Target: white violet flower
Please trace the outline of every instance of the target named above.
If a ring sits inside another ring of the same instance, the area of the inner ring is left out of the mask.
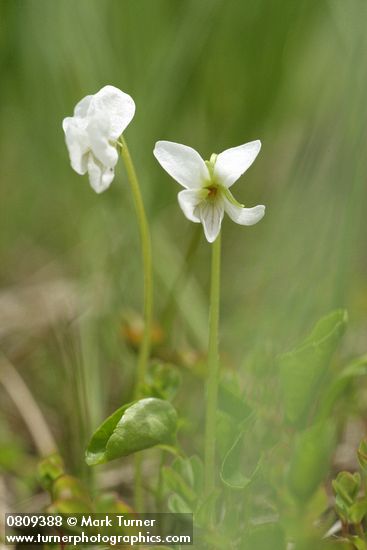
[[[73,117],[68,117],[63,120],[63,129],[72,167],[78,174],[83,175],[88,172],[90,184],[97,193],[101,193],[109,187],[114,177],[114,169],[118,160],[117,141],[132,119],[135,112],[135,103],[131,97],[114,86],[107,85],[95,94],[84,97],[75,107]]]
[[[226,150],[219,154],[213,154],[209,161],[204,161],[197,151],[190,147],[169,141],[158,141],[155,146],[154,155],[165,171],[186,189],[178,193],[178,202],[185,216],[191,221],[202,224],[206,238],[211,244],[219,234],[223,217],[225,211],[233,221],[242,225],[253,225],[262,219],[265,213],[265,205],[259,205],[252,208],[246,208],[236,201],[229,189],[253,163],[261,148],[261,142],[257,140]]]

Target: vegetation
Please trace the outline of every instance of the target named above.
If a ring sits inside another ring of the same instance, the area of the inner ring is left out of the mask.
[[[205,549],[284,550],[367,549],[365,476],[366,466],[366,240],[367,158],[365,153],[367,110],[365,98],[367,6],[364,1],[268,0],[154,0],[1,0],[0,206],[0,512],[128,512],[134,510],[136,456],[140,459],[145,511],[193,512],[196,526],[195,547]],[[177,187],[152,156],[155,142],[161,139],[184,143],[203,153],[204,158],[239,144],[261,138],[262,150],[256,162],[236,186],[236,199],[250,206],[264,202],[267,214],[258,225],[246,229],[225,218],[221,233],[220,364],[221,374],[216,418],[217,446],[214,489],[205,490],[204,445],[211,245],[206,242],[201,228],[185,220],[176,202]],[[79,99],[107,84],[116,86],[135,98],[136,114],[125,134],[138,174],[151,233],[154,276],[154,315],[150,361],[136,401],[136,367],[144,331],[140,239],[126,171],[120,160],[110,189],[99,196],[92,191],[87,180],[71,170],[61,124]]]

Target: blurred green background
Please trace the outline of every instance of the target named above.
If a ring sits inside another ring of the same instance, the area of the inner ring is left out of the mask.
[[[237,199],[249,206],[265,204],[268,210],[262,223],[250,228],[238,227],[226,218],[223,227],[223,253],[221,347],[229,367],[244,373],[254,355],[281,352],[305,335],[315,320],[335,307],[346,307],[352,323],[344,349],[345,356],[364,352],[367,302],[366,269],[366,148],[367,6],[364,0],[74,0],[1,0],[0,68],[0,216],[1,350],[18,366],[63,446],[75,448],[74,462],[80,459],[85,439],[59,420],[74,414],[75,401],[69,397],[81,387],[78,375],[86,379],[85,407],[90,409],[92,426],[130,395],[135,357],[120,331],[128,310],[140,311],[142,277],[137,227],[124,169],[120,161],[112,188],[100,197],[93,193],[86,177],[79,177],[70,167],[61,124],[79,99],[111,83],[134,97],[138,111],[125,134],[137,167],[152,228],[156,286],[155,317],[159,321],[196,229],[180,212],[175,198],[180,187],[163,172],[151,154],[156,140],[164,138],[193,146],[204,156],[259,138],[263,148],[255,164],[233,189]],[[179,288],[174,288],[174,299],[179,303],[172,330],[166,336],[166,347],[204,352],[206,340],[210,248],[202,237]],[[11,402],[4,396],[1,408],[2,424],[18,425]]]

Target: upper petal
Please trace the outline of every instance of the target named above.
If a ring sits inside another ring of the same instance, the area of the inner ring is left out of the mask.
[[[89,143],[87,134],[84,127],[80,124],[79,120],[74,117],[68,117],[63,120],[63,129],[65,133],[65,139],[69,154],[71,165],[76,172],[81,175],[85,174],[87,170],[87,162],[86,154],[89,148]]]
[[[115,145],[111,144],[110,141],[111,129],[109,117],[103,117],[101,113],[97,114],[88,121],[87,131],[91,150],[96,158],[104,165],[107,167],[114,168],[118,160],[118,153]]]
[[[261,142],[257,140],[239,146],[228,149],[218,155],[214,167],[214,176],[217,182],[226,187],[230,187],[251,165],[254,161],[260,150],[261,146]]]
[[[114,172],[113,168],[104,167],[97,159],[96,160],[91,152],[88,156],[88,172],[90,184],[93,189],[98,193],[105,191],[110,185],[114,178]]]
[[[201,220],[198,214],[198,207],[203,200],[205,200],[207,193],[205,189],[193,190],[184,190],[178,193],[178,201],[181,208],[185,216],[191,221],[200,224]]]
[[[74,115],[75,117],[84,118],[87,116],[90,105],[93,98],[93,95],[88,95],[78,102],[74,109]]]
[[[202,202],[198,208],[199,215],[203,226],[206,239],[211,243],[215,241],[219,233],[221,228],[221,223],[223,218],[224,212],[224,208],[222,200],[211,201],[213,200],[208,200],[203,202]]]
[[[265,205],[260,205],[250,208],[246,208],[234,205],[225,197],[223,198],[224,204],[224,208],[226,212],[233,221],[238,224],[248,226],[253,225],[260,221],[264,217],[265,213]]]
[[[153,153],[156,158],[163,168],[179,183],[183,186],[189,189],[197,189],[203,187],[210,179],[209,171],[204,161],[199,154],[193,148],[180,144],[168,141],[158,141],[155,146]]]
[[[113,86],[107,85],[94,95],[92,101],[89,111],[89,114],[93,116],[96,112],[100,111],[109,117],[110,121],[110,139],[117,139],[121,135],[133,118],[135,113],[135,103],[131,96],[125,93]]]

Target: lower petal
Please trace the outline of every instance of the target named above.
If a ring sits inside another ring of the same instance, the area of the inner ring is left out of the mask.
[[[90,153],[88,159],[88,172],[90,184],[96,193],[101,193],[107,189],[110,185],[114,178],[114,169],[104,166]]]
[[[178,193],[178,201],[181,208],[186,218],[195,223],[200,223],[201,220],[198,214],[198,207],[202,201],[206,198],[207,194],[206,190],[185,190]]]
[[[253,225],[260,221],[264,217],[265,211],[265,205],[259,205],[252,208],[246,208],[232,204],[227,198],[224,198],[224,208],[229,217],[236,223],[242,225],[248,226]]]
[[[203,202],[199,207],[198,212],[199,210],[200,219],[203,225],[205,236],[207,240],[211,243],[215,241],[220,231],[221,227],[221,223],[223,218],[224,212],[224,207],[222,201],[215,201],[209,200]]]

